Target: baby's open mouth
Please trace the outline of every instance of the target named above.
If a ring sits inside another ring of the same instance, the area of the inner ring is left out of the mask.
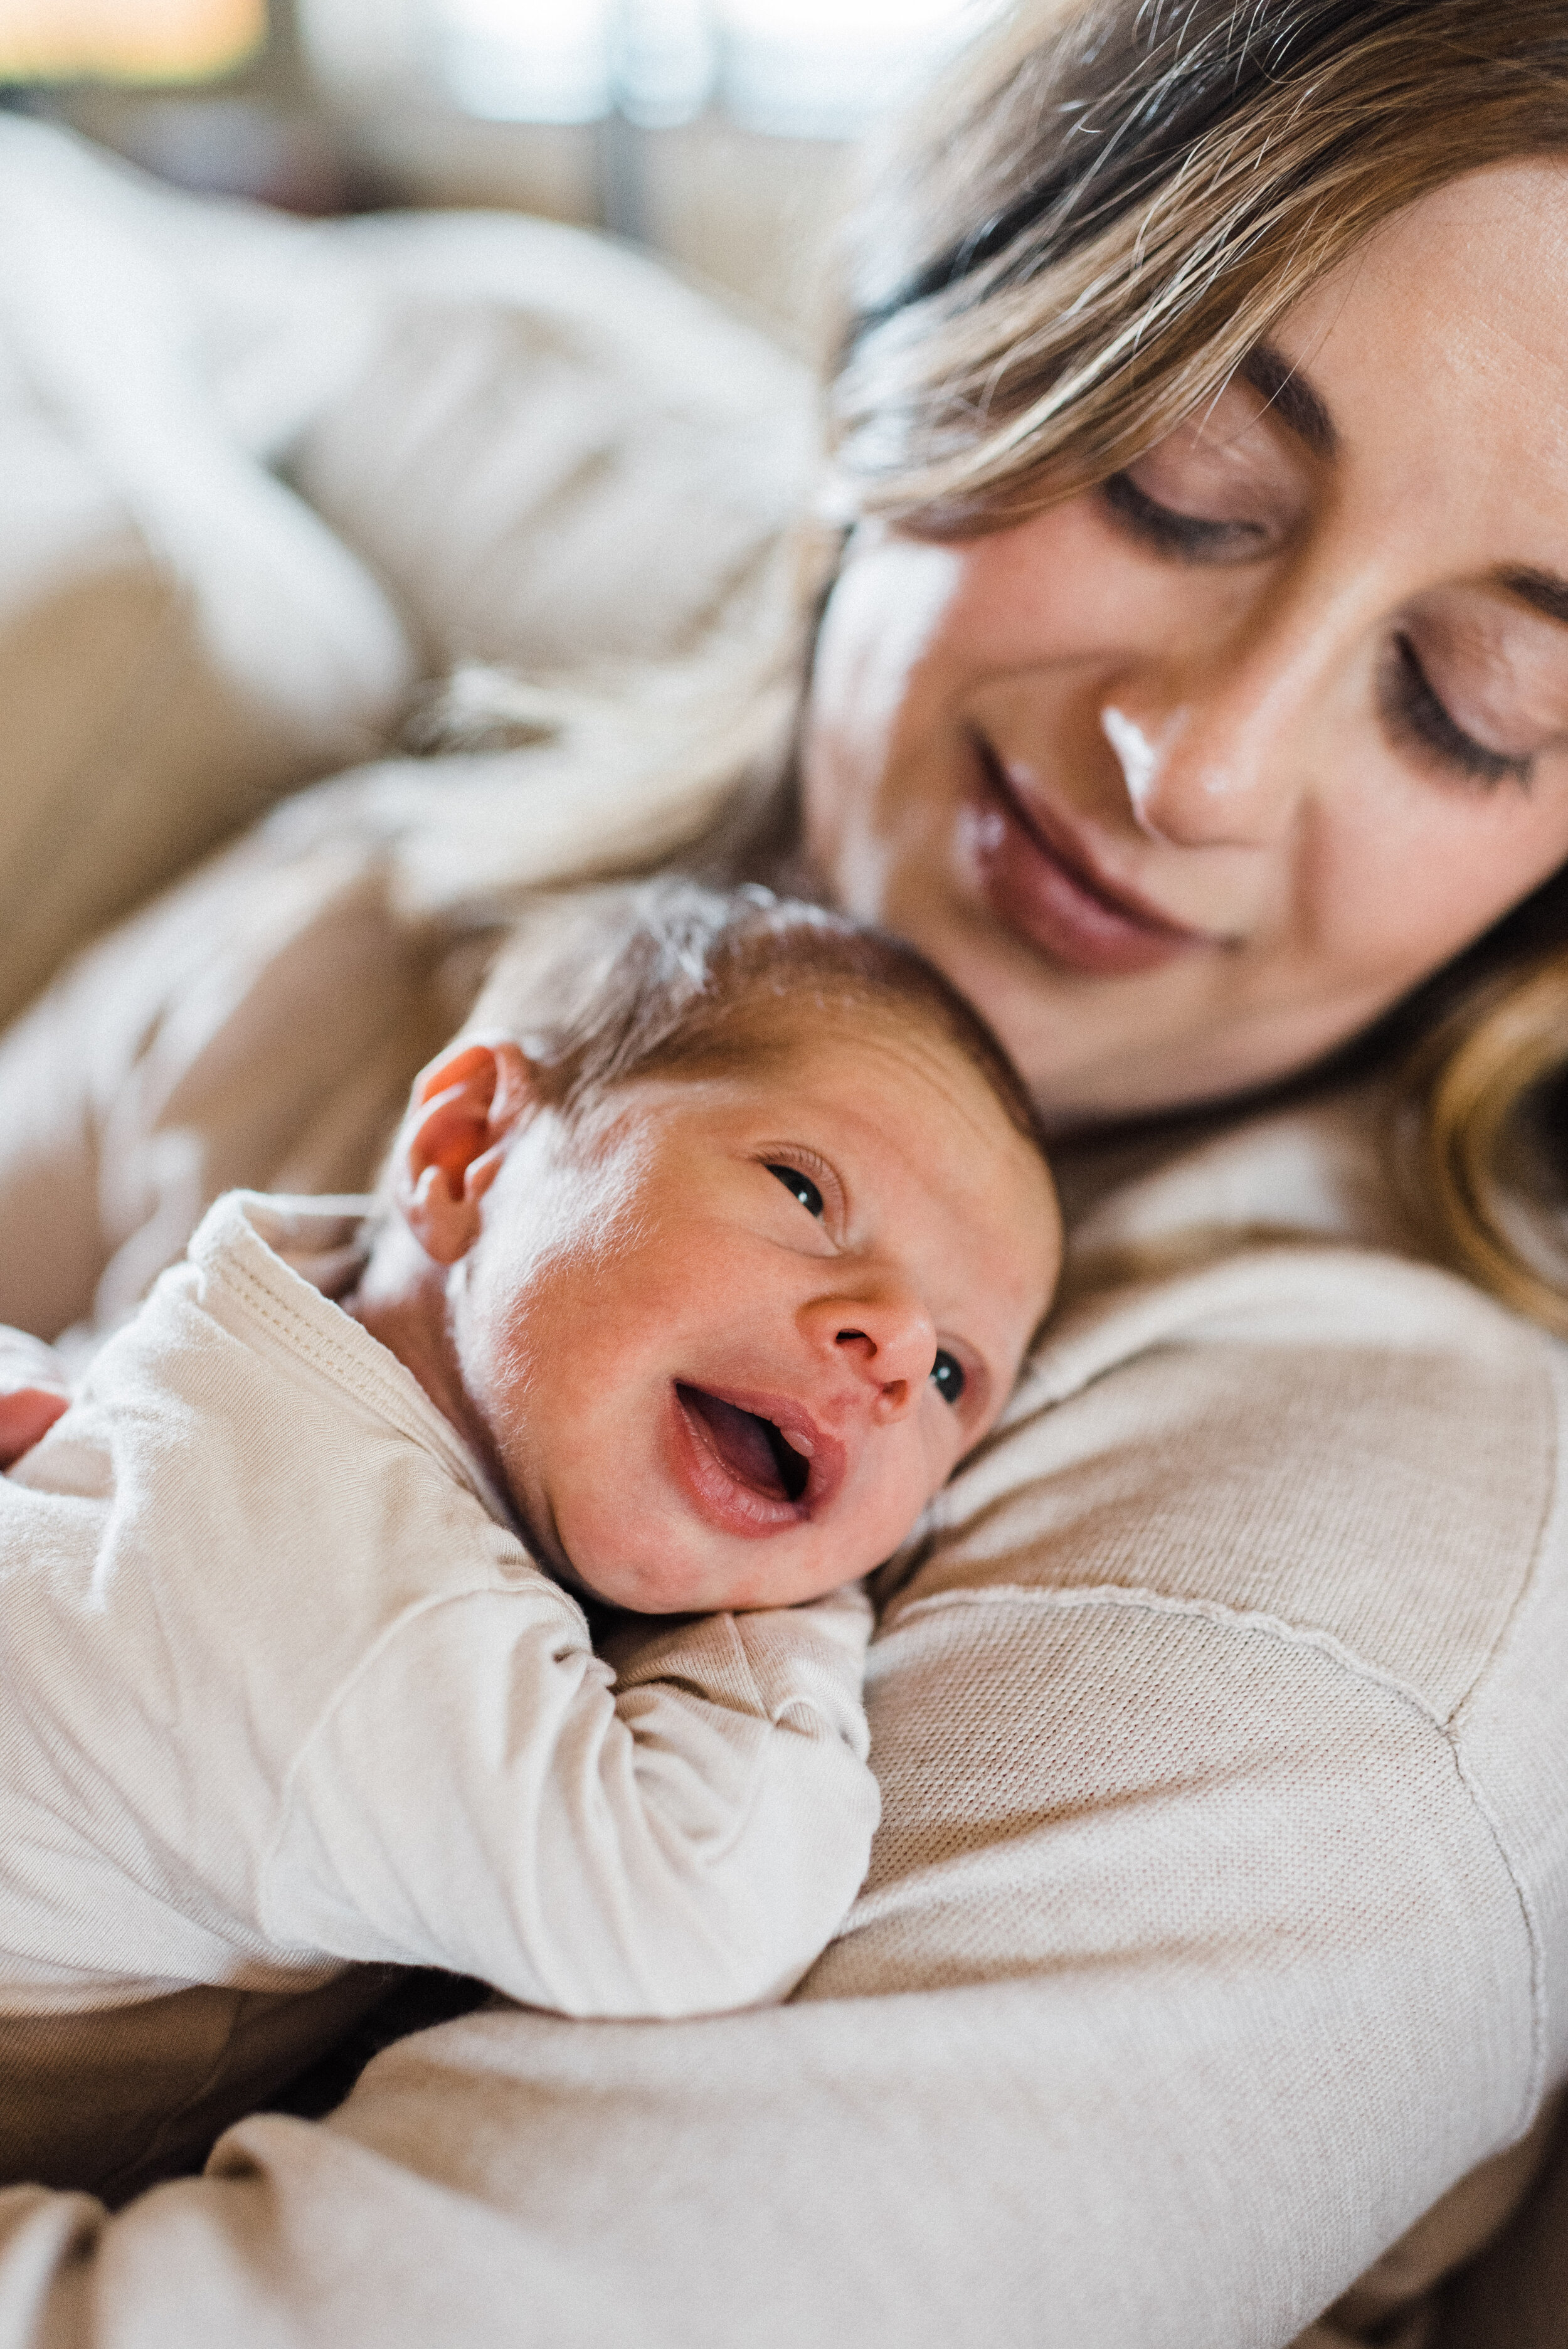
[[[770,1499],[797,1503],[806,1495],[810,1475],[810,1460],[793,1447],[773,1421],[743,1409],[701,1389],[677,1381],[676,1393],[683,1409],[696,1423],[720,1464],[738,1482]]]

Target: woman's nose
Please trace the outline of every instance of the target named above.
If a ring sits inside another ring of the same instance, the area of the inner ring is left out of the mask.
[[[915,1405],[931,1373],[936,1352],[935,1325],[921,1301],[895,1283],[867,1282],[864,1286],[813,1300],[805,1309],[803,1319],[808,1335],[818,1348],[872,1391],[873,1416],[882,1423],[902,1416]]]
[[[1138,827],[1151,838],[1181,846],[1268,846],[1291,832],[1311,773],[1325,700],[1321,642],[1296,649],[1274,636],[1197,671],[1169,671],[1125,680],[1107,694],[1099,709],[1099,727],[1119,771],[1120,785]]]

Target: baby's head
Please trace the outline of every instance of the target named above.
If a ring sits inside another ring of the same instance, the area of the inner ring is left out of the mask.
[[[610,893],[497,968],[468,1028],[420,1077],[388,1171],[393,1206],[354,1310],[402,1357],[501,1478],[541,1560],[612,1604],[654,1613],[794,1603],[867,1571],[901,1542],[925,1504],[999,1413],[1055,1283],[1061,1245],[1055,1195],[1021,1082],[990,1034],[942,978],[908,948],[808,905],[666,883]]]

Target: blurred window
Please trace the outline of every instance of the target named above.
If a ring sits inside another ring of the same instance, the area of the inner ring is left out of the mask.
[[[471,115],[499,120],[565,123],[593,121],[616,111],[645,128],[672,127],[693,119],[713,103],[745,129],[803,138],[851,138],[911,81],[971,34],[994,7],[983,0],[421,0],[432,63],[450,98]]]

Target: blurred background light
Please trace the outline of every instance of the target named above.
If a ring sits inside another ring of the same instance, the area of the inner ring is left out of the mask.
[[[862,170],[861,135],[1009,0],[0,0],[0,107],[57,119],[163,179],[193,191],[253,199],[311,216],[406,205],[496,208],[606,230],[654,252],[809,355],[832,332],[841,228]]]
[[[798,138],[852,138],[975,27],[979,14],[971,0],[714,0],[721,56],[719,97],[728,115],[745,128]]]
[[[597,120],[612,108],[611,54],[613,22],[612,0],[439,0],[432,12],[439,70],[449,93],[466,112],[485,119],[567,124]]]
[[[234,67],[264,46],[268,29],[266,0],[0,0],[0,83],[51,83],[84,79],[163,82],[206,79]]]
[[[696,119],[708,104],[716,83],[717,52],[710,11],[705,0],[621,0],[614,33],[614,89],[620,112],[642,129],[671,129]]]
[[[728,117],[747,129],[799,139],[850,139],[992,12],[981,0],[428,0],[445,88],[465,112],[497,120],[566,123],[598,120],[615,109],[644,128],[671,127],[696,119],[715,96]]]

